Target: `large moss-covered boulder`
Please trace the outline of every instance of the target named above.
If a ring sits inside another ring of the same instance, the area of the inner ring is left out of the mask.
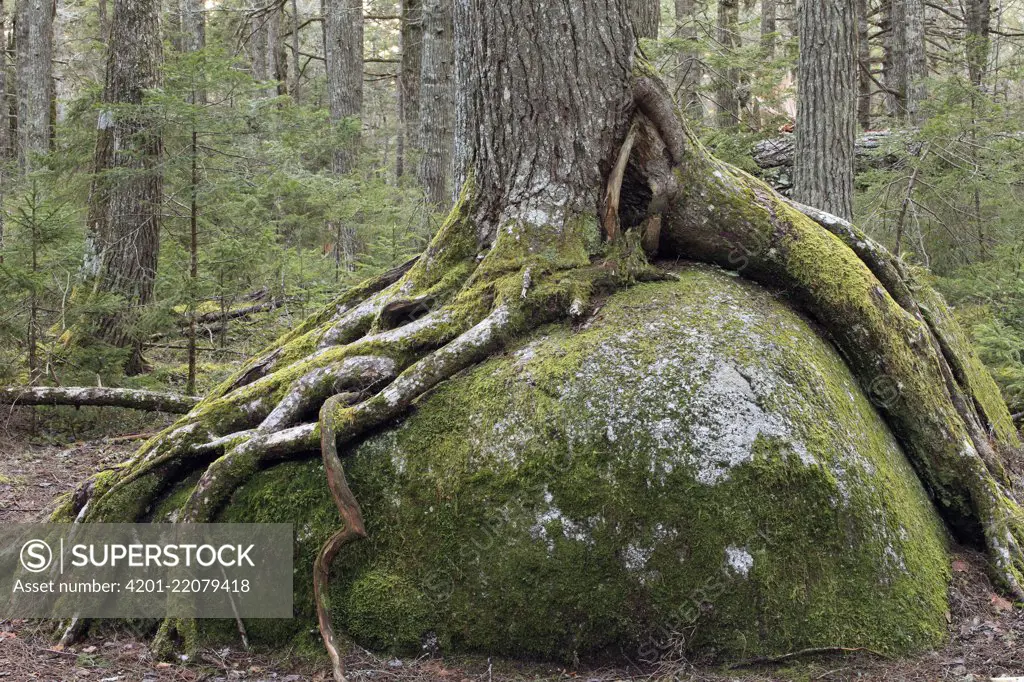
[[[369,539],[345,548],[335,564],[331,601],[336,625],[364,647],[415,650],[428,639],[444,650],[545,658],[652,655],[666,645],[723,657],[746,657],[820,646],[863,646],[892,653],[936,645],[945,633],[947,560],[944,529],[896,441],[832,346],[778,295],[709,268],[685,267],[678,282],[640,285],[614,296],[580,329],[553,325],[447,383],[425,398],[401,425],[365,440],[348,456],[347,473],[368,525]],[[304,620],[250,623],[250,635],[274,641],[312,627],[311,564],[317,549],[338,523],[318,459],[281,465],[259,475],[237,493],[222,520],[296,523],[296,608]]]

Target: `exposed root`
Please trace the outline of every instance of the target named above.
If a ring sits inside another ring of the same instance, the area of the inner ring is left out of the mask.
[[[344,664],[338,647],[327,601],[327,586],[329,579],[330,568],[337,553],[349,542],[367,537],[359,505],[348,485],[340,459],[337,446],[338,430],[335,425],[335,418],[344,408],[344,404],[335,397],[326,401],[321,411],[321,449],[328,485],[342,521],[342,528],[333,534],[322,547],[314,563],[313,576],[314,597],[319,630],[332,664],[332,672],[336,682],[346,682]]]
[[[318,621],[324,644],[329,653],[336,682],[345,682],[344,667],[330,619],[326,588],[332,563],[339,550],[350,541],[367,537],[358,503],[348,485],[338,451],[339,443],[346,444],[369,429],[403,413],[414,400],[441,382],[492,353],[509,337],[525,331],[521,323],[528,319],[535,325],[545,321],[543,317],[525,316],[503,304],[451,343],[412,366],[388,387],[366,402],[350,407],[336,397],[325,402],[320,414],[321,448],[328,484],[342,520],[343,528],[329,538],[318,554],[314,568],[314,590]]]

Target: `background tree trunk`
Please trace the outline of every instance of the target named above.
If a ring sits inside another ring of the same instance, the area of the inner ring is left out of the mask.
[[[885,20],[886,33],[884,43],[885,50],[884,67],[884,83],[889,92],[886,93],[885,99],[888,115],[898,120],[904,120],[906,113],[906,100],[908,79],[907,66],[906,13],[906,0],[887,0]]]
[[[419,135],[419,141],[422,151],[419,168],[419,178],[429,201],[438,209],[447,209],[453,201],[449,187],[454,139],[453,124],[454,88],[452,79],[453,59],[453,25],[451,0],[423,0],[422,6],[423,18],[422,68]]]
[[[704,108],[700,93],[700,87],[703,76],[703,67],[697,45],[697,18],[703,10],[704,0],[675,0],[676,29],[678,38],[686,42],[678,53],[678,71],[679,93],[677,98],[690,118],[695,121],[703,121]]]
[[[352,130],[345,130],[344,139],[336,142],[339,146],[334,155],[334,170],[338,173],[348,172],[353,166],[358,152],[360,117],[362,113],[363,87],[363,0],[323,0],[324,34],[328,94],[331,121],[338,127],[347,120]]]
[[[776,0],[761,0],[761,37],[762,47],[767,58],[772,60],[775,55],[775,47],[777,28],[777,9]]]
[[[584,213],[594,214],[608,163],[625,134],[632,100],[631,82],[635,39],[627,4],[622,0],[610,2],[544,3],[528,0],[513,0],[497,3],[485,0],[455,3],[458,140],[456,154],[460,168],[472,169],[476,224],[481,242],[492,243],[499,225],[519,224],[543,231],[560,230],[570,216]],[[540,110],[559,112],[559,117],[535,115]]]
[[[183,48],[187,52],[195,52],[204,49],[206,44],[206,27],[205,4],[202,0],[181,0],[182,16]]]
[[[872,100],[872,94],[873,86],[870,71],[872,67],[871,46],[869,39],[870,24],[868,18],[868,0],[856,0],[857,24],[858,63],[856,67],[858,82],[857,117],[858,124],[863,131],[869,130],[871,126]]]
[[[17,98],[18,104],[18,147],[19,163],[24,171],[31,170],[31,157],[35,154],[44,154],[49,150],[51,124],[53,37],[53,0],[18,0],[16,7],[15,29]]]
[[[206,17],[204,0],[182,0],[182,13],[183,47],[184,51],[190,53],[202,51],[206,46]],[[200,85],[196,87],[195,91],[189,95],[189,100],[199,104],[205,104],[206,100],[205,88]]]
[[[927,97],[927,87],[925,81],[929,76],[926,48],[925,21],[925,5],[923,0],[905,0],[905,18],[906,68],[907,79],[906,102],[908,119],[913,123],[917,124],[921,122],[921,105]]]
[[[9,100],[12,84],[8,76],[8,57],[6,47],[7,23],[7,7],[4,2],[0,0],[0,161],[5,161],[12,156],[13,145],[12,140],[12,132],[9,111]]]
[[[118,347],[133,349],[125,372],[136,373],[142,370],[141,343],[131,328],[143,307],[149,303],[153,292],[158,256],[160,217],[162,208],[161,141],[155,122],[142,106],[144,91],[159,85],[158,68],[161,58],[158,12],[159,5],[153,0],[114,0],[103,99],[103,103],[110,106],[99,113],[94,179],[90,197],[86,271],[96,277],[95,290],[124,298],[124,309],[100,317],[97,337]]]
[[[257,13],[250,21],[248,48],[253,78],[261,82],[275,82],[272,88],[267,88],[266,96],[271,97],[281,93],[283,87],[284,73],[280,46],[282,15],[280,6],[275,5]],[[252,10],[257,11],[258,4]]]
[[[741,119],[741,103],[739,93],[739,71],[734,68],[721,66],[717,79],[715,97],[717,116],[717,124],[719,128],[726,128],[740,124]],[[728,59],[736,49],[741,46],[741,37],[739,31],[739,0],[719,0],[716,27],[716,36],[719,47]]]
[[[660,0],[629,0],[632,20],[638,38],[657,38],[660,25]]]
[[[422,19],[421,0],[401,0],[400,29],[401,61],[397,82],[400,125],[399,138],[400,150],[397,163],[396,173],[400,178],[403,174],[405,157],[419,148],[419,123],[422,39]]]
[[[991,12],[991,0],[965,0],[964,5],[966,24],[966,40],[965,51],[968,74],[971,82],[976,86],[980,86],[983,81],[988,67]]]
[[[291,68],[290,94],[296,104],[301,103],[300,88],[301,73],[300,52],[301,48],[300,37],[301,13],[297,0],[291,0],[291,23],[290,30],[292,43],[291,48],[292,61]]]
[[[854,143],[856,135],[856,80],[854,72],[856,53],[855,11],[852,0],[836,2],[801,2],[798,8],[800,46],[797,123],[793,197],[798,201],[847,219],[852,217],[854,162]]]
[[[924,5],[922,0],[889,0],[887,22],[885,84],[892,92],[887,94],[888,109],[891,116],[899,120],[916,120],[919,107],[925,96],[923,80],[927,77],[927,63],[925,49]]]

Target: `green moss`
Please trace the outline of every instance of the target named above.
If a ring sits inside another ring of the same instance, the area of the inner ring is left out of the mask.
[[[686,268],[677,283],[641,285],[617,294],[581,330],[549,325],[509,351],[438,387],[401,425],[368,438],[351,452],[345,467],[366,519],[369,538],[344,549],[336,562],[329,594],[337,627],[363,645],[386,649],[413,649],[422,636],[433,633],[446,651],[564,659],[616,651],[653,653],[683,632],[687,652],[737,658],[816,646],[863,646],[894,653],[935,646],[945,635],[946,548],[943,528],[899,447],[835,351],[771,293],[707,268]],[[221,520],[296,522],[295,621],[255,621],[249,631],[255,640],[273,643],[307,632],[314,622],[310,580],[313,557],[339,522],[317,461],[284,464],[258,474],[236,494]]]
[[[149,522],[173,522],[178,512],[184,507],[202,474],[202,470],[198,470],[172,487],[154,506],[149,516]]]
[[[431,629],[430,604],[422,592],[406,579],[383,571],[370,570],[363,573],[352,584],[346,595],[346,601],[334,611],[335,619],[345,622],[349,636],[374,649],[392,652],[417,653],[424,633]]]

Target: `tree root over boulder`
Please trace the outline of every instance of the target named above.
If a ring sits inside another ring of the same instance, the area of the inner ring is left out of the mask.
[[[345,293],[223,383],[181,420],[145,444],[128,464],[87,481],[56,510],[55,519],[106,522],[144,520],[162,494],[197,470],[205,470],[177,518],[181,521],[213,521],[236,489],[259,470],[286,459],[322,454],[329,487],[344,525],[321,549],[314,567],[314,590],[320,628],[338,680],[345,675],[329,614],[325,589],[334,557],[346,543],[365,536],[361,512],[344,476],[341,455],[358,438],[402,418],[419,397],[451,376],[500,350],[505,343],[545,323],[585,316],[595,296],[638,280],[660,277],[644,258],[638,226],[659,224],[661,233],[646,230],[643,241],[663,258],[686,258],[712,263],[786,292],[828,333],[887,420],[951,528],[962,539],[987,546],[996,577],[1009,593],[1024,599],[1024,520],[1001,461],[1001,453],[1020,446],[1004,402],[940,298],[900,262],[847,223],[786,201],[761,182],[712,157],[685,128],[660,82],[642,74],[636,80],[636,110],[625,170],[618,165],[612,196],[621,192],[634,213],[639,196],[648,204],[642,220],[623,220],[622,231],[608,229],[608,212],[564,216],[542,229],[523,229],[515,222],[501,226],[487,244],[480,241],[471,179],[460,201],[422,257]],[[194,632],[194,624],[172,622],[160,629],[163,642]],[[599,244],[602,221],[611,239]]]

